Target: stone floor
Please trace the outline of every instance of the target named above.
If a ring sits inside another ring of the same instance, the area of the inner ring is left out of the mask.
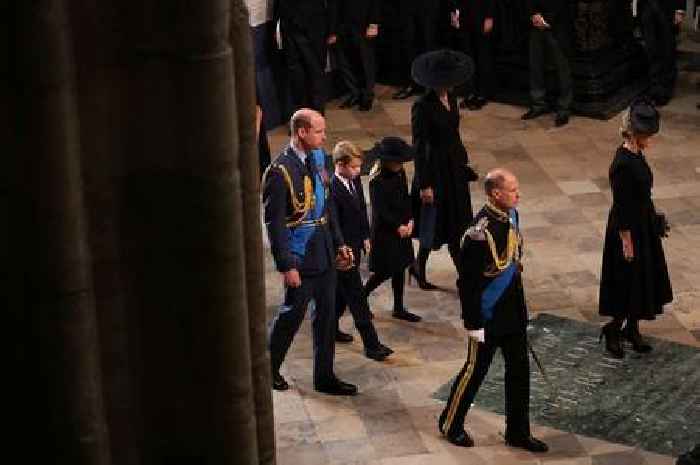
[[[464,336],[454,284],[455,274],[445,249],[430,256],[428,277],[443,289],[429,293],[408,285],[405,304],[425,319],[415,325],[391,319],[390,287],[383,285],[370,300],[380,338],[397,352],[381,364],[364,358],[358,336],[352,344],[336,346],[336,372],[341,379],[359,384],[360,394],[352,398],[338,398],[314,393],[311,382],[310,322],[304,322],[282,369],[293,388],[286,392],[274,392],[278,461],[279,465],[350,464],[384,465],[453,464],[548,464],[639,465],[672,464],[675,459],[632,447],[534,425],[534,433],[550,444],[551,452],[540,456],[503,446],[504,417],[476,408],[469,413],[467,427],[477,442],[473,449],[454,447],[439,436],[435,421],[443,405],[433,394],[456,373],[464,362]],[[522,108],[491,103],[479,112],[462,112],[461,133],[473,163],[481,173],[498,166],[508,167],[520,177],[522,196],[520,209],[526,244],[525,281],[529,310],[534,314],[542,312],[576,320],[598,323],[597,296],[603,234],[611,198],[606,172],[618,142],[618,118],[602,121],[573,117],[569,125],[558,130],[549,116],[527,122],[519,120]],[[700,100],[695,84],[700,75],[683,72],[680,77],[678,97],[662,111],[662,131],[647,155],[654,172],[656,206],[668,214],[673,230],[664,244],[676,298],[661,318],[642,324],[643,333],[700,348],[700,211],[700,112],[695,106]],[[409,117],[411,101],[391,101],[391,88],[379,87],[376,107],[369,113],[340,110],[334,101],[327,110],[328,150],[337,140],[348,139],[367,149],[382,136],[397,135],[410,139]],[[272,315],[282,295],[281,281],[267,252],[267,300]],[[269,134],[273,152],[286,143],[286,129],[279,128]],[[479,183],[471,186],[475,210],[484,202]],[[352,321],[348,315],[340,322],[343,328],[352,332]]]

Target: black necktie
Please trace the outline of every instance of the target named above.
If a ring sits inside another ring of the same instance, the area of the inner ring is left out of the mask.
[[[351,180],[348,182],[349,190],[352,196],[356,198],[357,197],[357,193],[355,189],[354,182]]]

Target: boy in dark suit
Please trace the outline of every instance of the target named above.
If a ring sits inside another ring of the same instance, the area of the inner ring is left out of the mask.
[[[371,313],[365,296],[359,271],[359,262],[362,252],[369,253],[370,249],[368,215],[362,184],[359,176],[362,163],[362,152],[349,141],[341,141],[335,147],[333,153],[335,172],[330,183],[330,191],[337,214],[338,223],[347,246],[352,248],[355,265],[347,271],[338,271],[337,276],[336,301],[336,313],[338,320],[348,306],[365,348],[365,353],[368,358],[380,361],[384,359],[394,351],[380,343],[374,326],[371,320]],[[336,342],[352,342],[352,336],[336,329]]]

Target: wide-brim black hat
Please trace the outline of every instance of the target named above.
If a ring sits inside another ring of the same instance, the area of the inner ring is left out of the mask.
[[[659,131],[660,121],[660,117],[659,113],[652,103],[645,100],[639,100],[631,104],[629,112],[630,120],[630,128],[634,134],[638,134],[651,135],[655,134]]]
[[[399,137],[388,136],[385,137],[370,150],[368,155],[374,159],[379,159],[383,161],[391,161],[403,163],[413,160],[415,155],[415,151],[412,146]]]
[[[475,68],[473,60],[464,53],[452,50],[445,49],[425,53],[417,57],[412,63],[411,74],[414,81],[420,85],[433,89],[454,87],[464,83],[473,76]]]

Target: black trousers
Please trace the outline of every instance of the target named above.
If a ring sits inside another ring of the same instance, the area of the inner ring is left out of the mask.
[[[484,344],[468,337],[467,361],[458,375],[453,385],[446,405],[440,417],[440,429],[443,434],[455,435],[463,430],[466,415],[482,382],[487,373],[497,348],[501,349],[505,363],[505,399],[506,421],[506,437],[530,437],[529,418],[529,393],[530,387],[529,374],[529,364],[526,333],[523,331],[515,334],[492,337],[487,332]]]
[[[353,27],[339,33],[335,53],[338,71],[346,87],[351,94],[365,100],[371,100],[374,96],[374,88],[376,80],[376,69],[374,39],[366,38],[366,30],[358,27]]]
[[[325,69],[327,53],[326,38],[320,34],[309,36],[302,32],[282,30],[283,49],[286,62],[292,102],[294,110],[304,107],[311,108],[323,113],[325,109],[326,96]]]
[[[494,63],[491,34],[484,35],[483,30],[483,23],[470,25],[465,24],[456,37],[458,50],[462,51],[474,60],[476,67],[476,71],[474,77],[463,86],[462,93],[466,97],[472,94],[488,99],[492,96],[494,81]]]
[[[364,289],[364,295],[367,296],[386,280],[391,279],[392,288],[394,300],[393,309],[395,312],[405,310],[403,304],[405,271],[402,269],[392,274],[374,273],[365,284]]]
[[[332,383],[335,379],[333,368],[335,345],[335,308],[336,274],[335,269],[331,269],[319,275],[301,277],[301,286],[297,288],[285,287],[284,303],[280,307],[278,314],[272,322],[269,343],[272,369],[274,373],[278,371],[286,355],[294,337],[303,321],[309,301],[313,298],[315,302],[315,308],[312,317],[314,365],[313,370],[313,380],[316,387]]]
[[[413,6],[407,6],[399,4],[399,11],[398,20],[402,33],[402,38],[399,51],[401,58],[401,64],[404,69],[405,83],[411,82],[411,66],[414,59],[419,55],[425,52],[437,49],[438,45],[438,26],[440,9],[438,2],[434,2],[435,6],[426,7],[425,9],[417,9]]]
[[[573,86],[569,62],[561,46],[551,31],[532,28],[530,32],[529,44],[530,62],[530,91],[533,107],[546,107],[546,93],[545,74],[548,62],[555,64],[559,82],[559,94],[557,102],[558,110],[562,112],[569,112],[573,97]]]
[[[358,267],[356,266],[349,271],[337,271],[336,306],[336,316],[338,320],[344,312],[346,307],[350,310],[356,327],[362,339],[365,349],[376,349],[380,344],[376,330],[371,320],[369,307],[366,296],[363,291],[363,286]],[[355,257],[360,258],[359,251],[357,251]]]

